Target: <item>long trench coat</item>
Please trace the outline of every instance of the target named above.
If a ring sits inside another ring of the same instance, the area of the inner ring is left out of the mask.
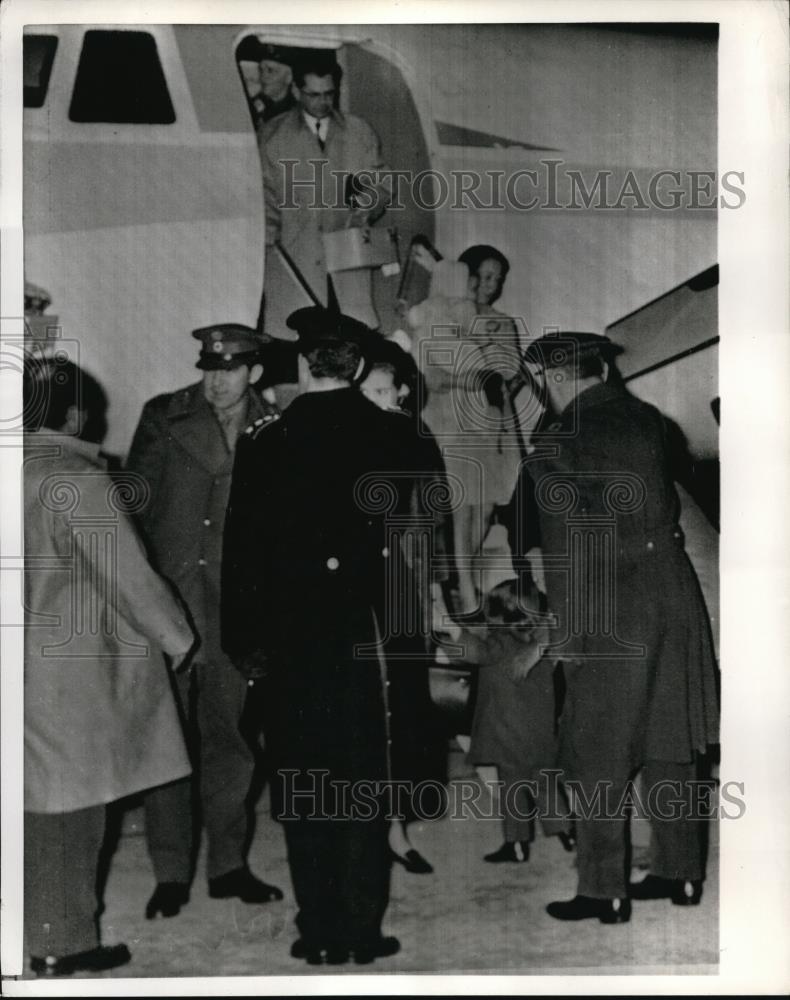
[[[398,589],[405,574],[396,534],[388,534],[387,518],[408,507],[408,489],[403,489],[416,445],[410,422],[382,411],[352,388],[306,394],[296,398],[281,418],[239,440],[225,535],[222,601],[222,643],[232,658],[254,655],[266,660],[265,732],[275,768],[300,771],[299,779],[308,790],[315,784],[305,772],[327,771],[331,780],[385,782],[390,775],[391,726],[386,665],[382,650],[392,618],[401,599]],[[283,804],[273,787],[274,815]],[[328,803],[319,784],[315,801]],[[301,802],[308,811],[314,802]]]
[[[174,584],[188,608],[200,640],[195,660],[212,664],[227,663],[220,644],[220,597],[222,538],[235,452],[228,447],[219,423],[205,397],[201,382],[175,392],[156,397],[145,404],[131,445],[126,468],[145,478],[150,496],[140,514],[140,523],[156,569]],[[263,418],[271,411],[254,390],[249,390],[248,422]]]
[[[44,813],[67,812],[101,804],[189,775],[190,767],[163,652],[174,655],[188,651],[194,638],[183,611],[164,581],[151,568],[126,511],[140,500],[140,489],[129,477],[113,484],[98,456],[98,447],[61,435],[36,433],[26,436],[24,483],[25,585],[25,810]]]
[[[305,122],[301,108],[297,106],[266,123],[258,134],[263,177],[266,223],[265,241],[268,248],[277,242],[285,249],[318,299],[326,302],[328,273],[322,234],[347,228],[351,221],[351,211],[344,203],[344,177],[362,171],[372,171],[382,167],[381,147],[377,135],[367,122],[356,116],[332,112],[324,151]],[[375,327],[377,323],[371,300],[371,272],[365,268],[335,273],[335,289],[344,312],[357,316],[362,321]],[[275,270],[267,268],[265,287],[267,301],[273,301],[284,292],[269,281],[269,274]]]
[[[549,609],[557,618],[551,633],[549,655],[563,661],[568,686],[560,731],[561,759],[572,776],[580,770],[601,778],[619,778],[646,760],[687,762],[719,739],[715,669],[709,622],[696,576],[686,555],[678,522],[678,500],[668,469],[663,418],[658,411],[613,384],[597,384],[578,395],[525,464],[535,484]]]

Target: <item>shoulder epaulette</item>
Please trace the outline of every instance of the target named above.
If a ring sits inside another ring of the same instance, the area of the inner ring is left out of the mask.
[[[280,412],[274,411],[266,414],[256,419],[245,429],[244,434],[254,440],[266,428],[280,420]]]
[[[200,382],[156,398],[155,402],[159,402],[164,409],[166,418],[171,422],[178,421],[190,416],[195,410],[200,390]]]

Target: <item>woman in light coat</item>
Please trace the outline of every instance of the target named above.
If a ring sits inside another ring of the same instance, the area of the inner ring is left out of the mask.
[[[458,609],[464,616],[479,615],[482,609],[476,574],[470,564],[480,553],[496,507],[509,503],[521,461],[514,417],[506,412],[505,393],[508,381],[520,371],[520,354],[516,323],[492,306],[499,298],[509,267],[508,259],[495,248],[484,244],[469,247],[455,263],[443,260],[436,263],[426,249],[418,245],[412,251],[420,264],[432,273],[430,294],[424,301],[412,307],[406,316],[411,338],[411,349],[425,379],[428,392],[421,414],[442,451],[451,488],[457,500],[453,512],[453,529],[458,579]]]

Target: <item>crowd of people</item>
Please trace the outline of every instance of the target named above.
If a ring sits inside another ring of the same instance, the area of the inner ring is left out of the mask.
[[[474,245],[452,263],[414,250],[432,280],[428,297],[403,312],[403,330],[384,336],[372,306],[369,271],[327,283],[320,233],[347,220],[305,206],[292,212],[267,212],[270,241],[281,244],[326,299],[289,316],[299,394],[282,409],[260,392],[273,343],[267,333],[227,321],[195,330],[201,380],[145,403],[123,472],[111,479],[100,460],[96,413],[107,402],[89,375],[67,361],[31,354],[25,374],[25,543],[26,547],[25,822],[26,932],[32,970],[44,976],[113,968],[131,959],[125,945],[103,946],[97,931],[95,883],[107,804],[141,792],[154,884],[145,917],[174,919],[189,902],[200,823],[206,828],[208,896],[263,906],[284,896],[249,868],[249,793],[262,744],[273,814],[282,823],[298,917],[292,957],[312,965],[368,964],[399,951],[399,940],[382,932],[392,863],[427,877],[434,868],[409,842],[409,822],[442,811],[449,733],[430,697],[429,670],[438,652],[479,669],[469,760],[497,767],[505,788],[519,788],[504,813],[504,843],[486,861],[524,864],[534,834],[531,813],[578,858],[578,893],[545,909],[557,921],[628,922],[633,900],[665,899],[682,906],[700,902],[704,877],[700,832],[692,801],[699,760],[718,739],[715,665],[704,603],[684,549],[661,415],[626,391],[616,377],[614,344],[593,333],[563,332],[521,344],[516,322],[496,309],[510,264],[495,246]],[[291,68],[271,46],[261,55],[260,134],[267,199],[282,204],[274,183],[278,157],[328,154],[348,173],[374,166],[381,157],[372,128],[337,111],[338,67],[308,61]],[[614,808],[639,770],[648,788],[670,785],[684,808],[653,816],[651,871],[642,883],[629,882],[626,812]],[[513,576],[486,593],[482,542],[496,514],[508,525]],[[527,398],[534,420],[519,422],[513,400]],[[436,352],[446,329],[454,330],[455,352]],[[437,790],[438,804],[413,793],[426,784]],[[539,778],[557,776],[549,804]]]

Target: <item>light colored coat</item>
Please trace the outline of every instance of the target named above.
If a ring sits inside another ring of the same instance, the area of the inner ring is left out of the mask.
[[[138,495],[133,479],[113,483],[98,455],[98,447],[65,436],[42,433],[28,434],[25,443],[24,508],[25,546],[25,810],[44,813],[66,812],[98,805],[189,775],[190,767],[163,651],[171,655],[185,654],[194,641],[182,609],[163,580],[152,570],[126,511]]]
[[[333,112],[324,148],[320,148],[317,137],[307,126],[299,106],[267,122],[259,134],[266,216],[266,245],[279,243],[290,256],[315,294],[324,303],[326,299],[327,273],[322,234],[345,228],[349,224],[351,212],[344,204],[344,175],[382,168],[380,142],[373,129],[362,118]],[[344,291],[350,276],[367,287],[366,295],[370,299],[370,271],[344,272],[336,280],[338,296]],[[268,287],[268,295],[276,295],[278,290]],[[371,322],[367,316],[361,316],[362,321]],[[286,161],[297,161],[289,167]],[[341,307],[348,310],[341,298]]]

